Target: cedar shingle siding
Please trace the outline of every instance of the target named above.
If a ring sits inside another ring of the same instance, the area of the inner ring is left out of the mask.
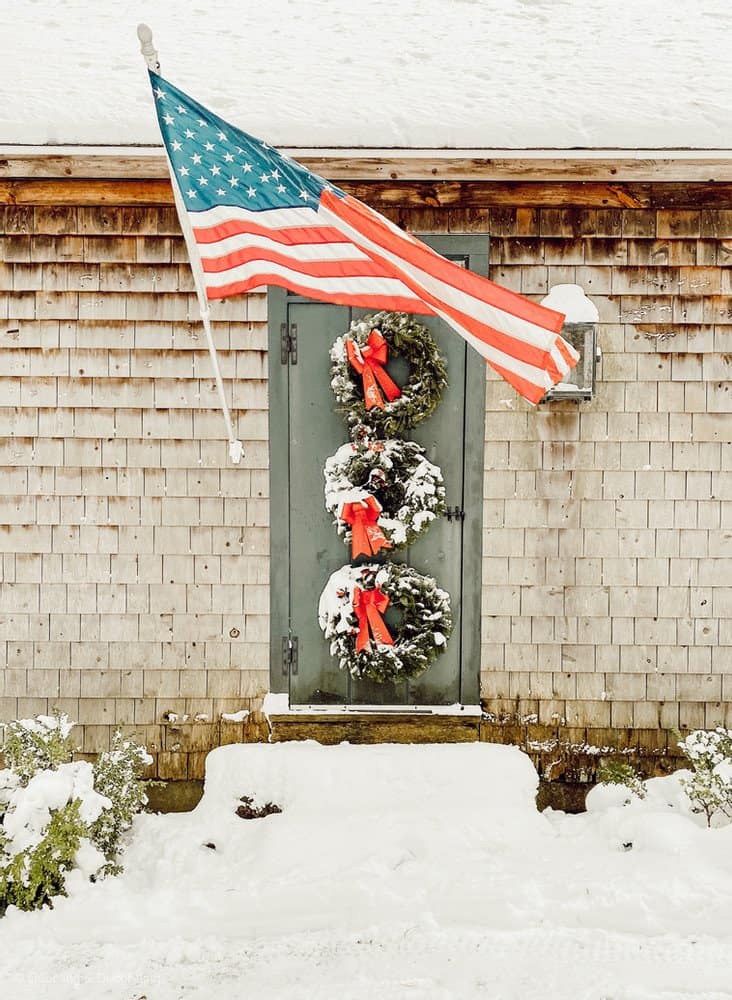
[[[578,282],[600,310],[599,342],[603,353],[596,398],[590,403],[554,403],[531,410],[493,379],[487,384],[482,691],[486,707],[498,715],[537,716],[542,724],[565,722],[579,741],[605,728],[667,729],[732,724],[732,589],[732,393],[732,305],[729,263],[732,250],[732,212],[719,210],[584,210],[570,208],[510,211],[490,246],[494,280],[527,294],[541,294],[559,282]]]
[[[75,734],[86,752],[106,746],[111,723],[132,724],[156,750],[166,745],[160,724],[167,712],[218,719],[221,713],[256,707],[269,686],[268,603],[269,565],[266,349],[266,298],[260,294],[212,306],[213,325],[227,391],[234,396],[235,426],[247,447],[240,467],[230,465],[207,349],[197,319],[197,305],[174,212],[167,208],[35,208],[3,209],[0,278],[0,545],[2,576],[0,587],[0,718],[7,719],[60,708],[82,724]]]
[[[213,305],[214,330],[245,456],[241,467],[230,466],[182,239],[171,207],[30,207],[7,207],[0,250],[0,553],[0,645],[7,653],[0,675],[0,718],[27,715],[57,706],[79,720],[84,750],[105,746],[112,723],[134,724],[160,753],[162,774],[197,776],[208,744],[228,738],[217,722],[221,712],[258,706],[269,682],[266,298],[260,294]],[[730,380],[732,365],[732,216],[711,187],[663,184],[670,208],[605,208],[586,185],[568,183],[562,208],[512,204],[480,208],[480,183],[474,183],[468,208],[417,208],[419,184],[371,200],[413,231],[489,232],[493,279],[528,295],[543,296],[554,283],[579,283],[599,308],[602,353],[596,398],[588,403],[556,402],[532,409],[492,374],[487,380],[481,692],[488,712],[563,727],[578,739],[631,727],[649,731],[732,723],[732,430]],[[162,720],[167,712],[208,715],[199,736],[172,739]]]

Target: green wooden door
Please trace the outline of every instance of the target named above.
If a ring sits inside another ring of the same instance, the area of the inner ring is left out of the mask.
[[[323,502],[323,465],[348,436],[345,420],[335,412],[329,372],[329,350],[335,339],[364,311],[324,304],[273,290],[270,296],[270,420],[272,504],[272,690],[289,690],[291,704],[437,705],[478,702],[480,626],[480,569],[485,363],[453,330],[436,318],[424,318],[447,361],[449,385],[435,414],[407,435],[425,448],[428,459],[441,467],[445,482],[448,507],[462,510],[465,517],[436,520],[411,548],[393,557],[433,577],[450,594],[455,628],[446,650],[426,673],[412,682],[385,684],[354,680],[332,658],[317,621],[318,598],[330,574],[350,560],[350,550],[339,537]],[[483,274],[487,267],[487,238],[454,236],[424,238],[440,252]],[[282,364],[281,332],[297,331],[297,356]],[[387,366],[397,379],[406,372],[398,359]]]

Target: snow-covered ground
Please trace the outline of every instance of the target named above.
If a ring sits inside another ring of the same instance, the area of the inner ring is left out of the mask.
[[[728,72],[732,8],[728,0],[355,0],[216,0],[186,4],[163,0],[1,0],[0,10],[3,56],[0,68],[0,143],[161,143],[135,29],[138,20],[151,23],[165,77],[231,122],[272,143],[291,146],[542,147],[730,147],[732,132],[732,75]]]
[[[538,814],[533,803],[537,780],[531,762],[518,749],[484,744],[424,746],[319,746],[314,742],[224,747],[209,755],[205,796],[192,814],[139,817],[125,861],[125,874],[97,885],[79,882],[54,910],[31,914],[12,913],[0,922],[0,995],[9,999],[226,1000],[243,997],[327,1000],[442,1000],[448,998],[658,1000],[732,997],[732,826],[709,831],[690,816],[676,777],[653,780],[647,799],[623,807],[624,790],[596,789],[586,815]],[[242,794],[281,805],[283,813],[258,820],[239,820],[234,811]]]

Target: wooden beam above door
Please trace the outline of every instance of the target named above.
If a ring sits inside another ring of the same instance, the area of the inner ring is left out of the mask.
[[[521,150],[461,149],[350,149],[284,148],[285,152],[310,169],[335,181],[361,181],[402,182],[414,181],[507,182],[684,182],[689,183],[732,182],[732,150]],[[0,177],[10,179],[76,179],[119,180],[168,179],[167,166],[160,147],[7,146],[0,146]]]
[[[732,182],[716,183],[639,183],[504,181],[434,181],[360,181],[338,180],[344,190],[379,210],[404,208],[417,209],[434,209],[447,208],[476,209],[497,206],[616,208],[635,209],[711,208],[724,209],[732,208]],[[0,205],[21,206],[148,206],[173,205],[174,199],[168,179],[91,179],[33,178],[0,180]]]

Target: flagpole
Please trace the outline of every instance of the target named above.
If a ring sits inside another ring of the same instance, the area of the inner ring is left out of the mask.
[[[238,465],[243,454],[243,443],[235,437],[210,323],[210,310],[205,290],[204,277],[193,232],[189,221],[188,214],[179,189],[177,179],[165,148],[165,154],[170,174],[175,203],[181,227],[186,244],[198,301],[201,320],[205,331],[216,384],[229,440],[229,454],[232,462]],[[138,24],[137,34],[141,44],[141,51],[149,69],[156,73],[160,73],[160,65],[157,52],[153,45],[151,29],[145,24]]]

